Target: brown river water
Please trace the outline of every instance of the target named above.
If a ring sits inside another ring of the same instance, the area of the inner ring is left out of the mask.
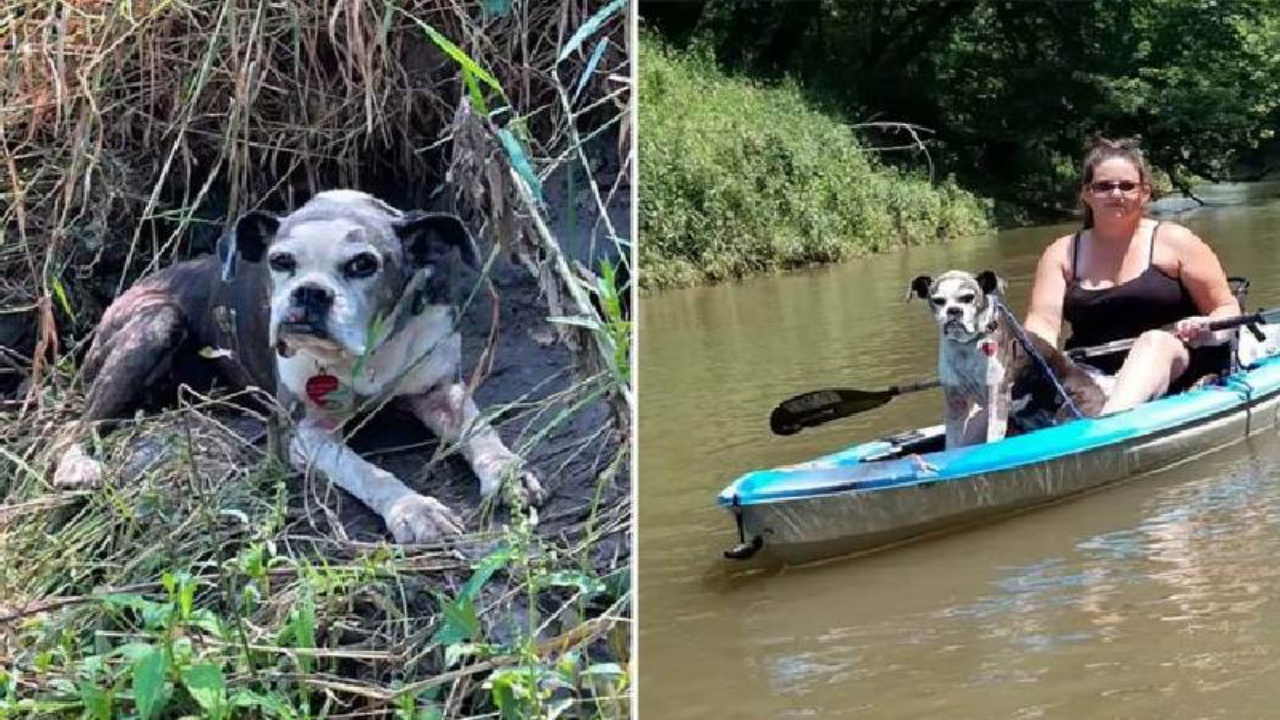
[[[766,423],[770,408],[790,394],[831,385],[875,389],[936,373],[936,336],[924,304],[903,301],[910,278],[954,268],[996,270],[1008,280],[1011,305],[1023,312],[1038,252],[1053,238],[1072,229],[1067,225],[1001,232],[998,236],[908,250],[828,268],[646,298],[640,307],[639,596],[639,711],[643,718],[1280,718],[1280,439],[1269,435],[1155,474],[989,524],[872,554],[797,567],[749,569],[720,557],[736,540],[730,516],[715,505],[715,493],[744,471],[799,461],[887,433],[939,422],[940,396],[936,390],[899,398],[882,408],[786,438],[771,436]],[[1205,209],[1178,219],[1213,245],[1228,272],[1251,278],[1249,309],[1280,305],[1280,200]],[[1241,188],[1219,187],[1213,196],[1240,200]]]

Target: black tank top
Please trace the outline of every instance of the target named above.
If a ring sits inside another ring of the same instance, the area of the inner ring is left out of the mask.
[[[1145,331],[1172,324],[1182,318],[1201,314],[1189,292],[1179,279],[1169,275],[1152,263],[1159,222],[1151,231],[1148,265],[1145,270],[1132,280],[1106,288],[1088,289],[1081,286],[1076,269],[1080,237],[1078,231],[1072,241],[1072,278],[1067,288],[1063,305],[1063,318],[1071,324],[1072,334],[1065,345],[1067,349],[1093,346],[1124,338],[1133,338]],[[1092,358],[1087,362],[1108,373],[1117,372],[1127,353]]]

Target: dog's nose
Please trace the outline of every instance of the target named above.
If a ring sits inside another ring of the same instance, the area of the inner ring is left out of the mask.
[[[332,304],[334,297],[332,290],[314,285],[304,285],[296,288],[292,294],[294,303],[301,307],[317,309],[326,309]]]
[[[946,313],[948,317],[957,318],[961,317],[963,313],[962,309],[960,307],[953,306],[946,308]]]

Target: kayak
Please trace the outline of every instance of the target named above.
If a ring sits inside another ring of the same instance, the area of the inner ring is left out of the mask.
[[[1003,514],[1050,502],[1184,462],[1258,434],[1276,431],[1280,409],[1280,356],[1271,354],[1216,383],[1152,401],[1131,410],[1104,417],[1080,419],[990,443],[946,450],[943,425],[908,431],[861,444],[807,462],[748,473],[727,486],[716,499],[735,519],[741,543],[724,555],[742,560],[762,551],[770,557],[796,561],[864,551],[960,527]]]

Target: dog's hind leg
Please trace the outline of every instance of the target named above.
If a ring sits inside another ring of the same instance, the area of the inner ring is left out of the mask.
[[[139,407],[144,397],[160,383],[167,381],[175,354],[187,336],[185,316],[176,305],[145,291],[134,295],[126,293],[107,310],[83,367],[83,375],[89,386],[86,408],[81,420],[61,436],[54,449],[57,465],[53,478],[54,485],[61,488],[94,487],[102,482],[101,464],[90,457],[79,443],[79,438],[89,424],[123,418]]]
[[[462,383],[451,383],[435,387],[427,393],[406,397],[409,407],[418,418],[446,442],[460,442],[462,452],[480,481],[482,497],[493,498],[502,486],[504,479],[511,479],[512,489],[524,504],[540,505],[546,496],[537,476],[524,468],[524,461],[507,447],[492,426],[481,417],[479,410]]]

